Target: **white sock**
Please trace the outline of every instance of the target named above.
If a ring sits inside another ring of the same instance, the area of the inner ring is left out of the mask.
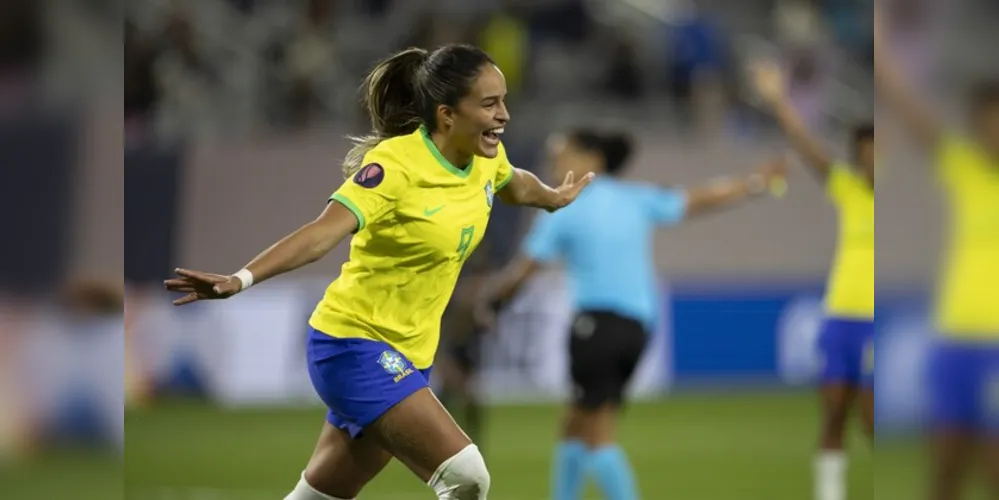
[[[824,450],[820,452],[815,461],[814,469],[814,500],[846,500],[846,455],[841,451]]]
[[[284,498],[284,500],[356,500],[354,499],[339,499],[322,493],[316,490],[306,481],[303,473],[298,483],[293,491]]]

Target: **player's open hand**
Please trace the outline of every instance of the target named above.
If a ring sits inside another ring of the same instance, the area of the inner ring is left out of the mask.
[[[759,61],[752,64],[749,69],[750,77],[757,93],[769,104],[781,101],[786,95],[786,86],[783,72],[779,65],[771,61]]]
[[[788,155],[784,155],[776,159],[760,166],[757,171],[765,177],[769,181],[786,179],[788,172],[789,159]]]
[[[788,154],[761,166],[757,169],[757,173],[763,177],[770,192],[775,198],[779,198],[783,197],[787,190],[787,183],[788,167],[790,159]]]
[[[165,280],[164,285],[168,291],[187,294],[173,301],[174,305],[180,306],[202,300],[214,300],[228,298],[240,292],[243,285],[237,277],[202,272],[178,268],[174,271],[179,277]]]
[[[545,209],[550,212],[556,211],[572,203],[579,195],[586,186],[590,184],[594,177],[592,172],[585,175],[577,181],[575,178],[574,173],[570,171],[566,176],[562,184],[557,188],[553,190],[553,197],[549,206]]]

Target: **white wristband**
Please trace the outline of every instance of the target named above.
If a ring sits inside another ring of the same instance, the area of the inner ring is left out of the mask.
[[[252,286],[254,281],[253,275],[249,270],[244,268],[235,273],[233,276],[240,280],[241,284],[240,291],[246,290]]]

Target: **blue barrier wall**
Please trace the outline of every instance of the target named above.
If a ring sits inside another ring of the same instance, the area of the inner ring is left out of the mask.
[[[668,294],[671,307],[670,338],[666,351],[672,384],[679,385],[726,384],[726,386],[776,384],[806,387],[813,383],[818,364],[816,341],[823,318],[821,284],[804,285],[744,287],[715,286],[710,289],[677,286]],[[876,368],[875,372],[876,414],[879,431],[885,433],[902,432],[917,428],[921,424],[925,400],[923,376],[926,354],[932,338],[928,324],[926,301],[918,293],[879,296],[876,314]]]
[[[661,345],[662,369],[652,376],[666,386],[698,388],[713,385],[729,388],[776,388],[797,387],[809,391],[819,364],[816,345],[823,318],[822,284],[778,286],[713,286],[709,288],[673,286],[665,293],[667,318]],[[922,373],[931,337],[927,322],[925,301],[916,295],[892,295],[878,298],[875,351],[877,355],[875,376],[876,412],[880,433],[911,431],[921,424],[925,399]],[[233,309],[224,316],[222,304],[202,310],[205,330],[247,329],[218,342],[272,342],[258,352],[244,349],[230,359],[244,364],[224,369],[227,380],[240,370],[267,361],[280,369],[273,370],[272,387],[296,386],[305,394],[312,394],[307,378],[295,379],[303,368],[301,346],[305,313],[315,304],[320,288],[290,283],[283,288],[274,285],[254,291],[257,302],[270,304],[271,311],[263,316],[269,323],[247,322],[239,308],[257,308],[250,295],[238,302],[223,303]],[[504,390],[531,390],[552,381],[555,387],[564,379],[552,350],[561,348],[560,335],[549,328],[560,328],[529,314],[518,321],[533,323],[513,327],[512,332],[526,337],[507,337],[505,341],[517,349],[514,356],[498,361],[488,376],[506,378]],[[158,320],[149,326],[168,329],[177,336],[164,372],[160,374],[163,389],[200,392],[199,376],[218,364],[216,357],[195,354],[205,340],[214,338],[180,322],[167,328]],[[281,360],[264,359],[280,350]],[[280,401],[285,388],[273,394]],[[163,314],[175,314],[175,309],[167,307]],[[183,311],[197,314],[197,307]],[[168,331],[155,335],[162,340]]]

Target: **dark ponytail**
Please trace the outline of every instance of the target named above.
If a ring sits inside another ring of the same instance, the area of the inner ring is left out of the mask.
[[[608,174],[613,175],[617,175],[625,166],[632,155],[633,147],[633,142],[631,138],[628,134],[619,132],[606,132],[602,138],[602,150],[605,161],[605,169]]]
[[[360,169],[365,155],[385,139],[410,134],[416,131],[421,124],[426,126],[432,131],[437,127],[437,110],[440,105],[456,107],[460,99],[468,94],[484,65],[493,63],[490,57],[478,48],[467,45],[445,45],[432,52],[417,48],[411,48],[398,53],[378,64],[366,78],[364,84],[364,102],[369,114],[372,127],[372,135],[352,139],[355,144],[344,160],[343,171],[348,178]]]
[[[421,116],[422,104],[421,78],[425,77],[424,65],[431,55],[428,51],[418,48],[411,48],[400,52],[379,63],[365,79],[363,85],[363,101],[369,115],[372,127],[372,134],[362,137],[350,137],[355,144],[347,154],[343,163],[343,170],[345,177],[349,178],[361,168],[364,156],[382,141],[389,138],[409,134],[415,131],[422,122]]]
[[[604,169],[607,174],[616,175],[621,172],[632,155],[633,147],[633,142],[629,134],[620,132],[606,131],[584,128],[578,128],[571,131],[568,136],[575,146],[584,151],[600,155],[604,162]]]

